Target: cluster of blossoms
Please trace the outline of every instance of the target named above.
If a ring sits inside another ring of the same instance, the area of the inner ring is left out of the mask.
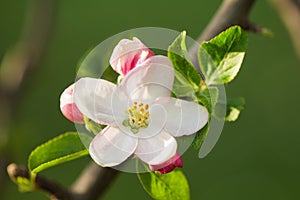
[[[131,40],[124,39],[120,41],[113,51],[110,61],[110,65],[122,77],[121,82],[117,85],[102,79],[82,78],[72,85],[67,88],[62,94],[60,107],[62,112],[65,117],[75,123],[84,123],[84,116],[99,124],[108,125],[102,131],[95,136],[90,145],[89,152],[95,162],[104,167],[111,167],[116,166],[126,161],[130,156],[134,155],[144,162],[148,164],[151,170],[156,171],[162,174],[170,172],[176,167],[182,167],[182,160],[177,151],[177,143],[174,137],[178,137],[186,135],[190,135],[201,129],[208,122],[208,113],[206,108],[196,103],[170,97],[174,79],[174,68],[168,57],[156,55],[139,40],[136,37]]]

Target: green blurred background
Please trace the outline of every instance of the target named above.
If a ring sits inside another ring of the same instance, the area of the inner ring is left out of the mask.
[[[299,80],[300,67],[289,36],[276,12],[267,1],[257,1],[251,13],[251,20],[270,29],[275,33],[274,38],[269,38],[249,33],[249,47],[243,67],[238,77],[227,89],[227,96],[242,96],[246,98],[246,107],[237,123],[227,123],[219,141],[211,153],[205,158],[200,160],[197,156],[198,152],[191,149],[184,156],[184,171],[190,183],[192,199],[218,200],[223,199],[241,199],[245,200],[262,199],[299,199],[300,161],[299,156],[300,148],[299,119],[300,103]],[[75,130],[74,125],[65,119],[61,114],[59,108],[59,97],[64,88],[74,81],[77,64],[86,51],[107,38],[122,31],[133,28],[150,26],[163,27],[180,31],[185,29],[191,37],[196,39],[207,24],[220,4],[222,0],[208,1],[184,1],[175,0],[171,2],[154,0],[145,2],[136,0],[126,1],[101,1],[93,0],[87,1],[73,0],[71,1],[58,1],[54,29],[46,52],[35,73],[29,76],[28,84],[20,97],[19,104],[15,105],[17,111],[15,115],[7,149],[11,162],[27,165],[26,159],[32,149],[47,140],[59,134],[69,130]],[[10,0],[0,0],[0,59],[4,57],[5,52],[17,42],[21,34],[28,1]],[[104,199],[150,199],[143,190],[135,174],[122,173],[106,194]],[[43,174],[67,186],[71,184],[90,159],[84,158],[47,170]],[[11,182],[7,180],[5,186],[1,189],[0,199],[7,200],[23,200],[48,199],[41,193],[19,193],[16,186]]]

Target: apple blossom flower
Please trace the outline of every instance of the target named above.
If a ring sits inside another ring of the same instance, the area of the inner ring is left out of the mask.
[[[140,64],[144,62],[150,57],[154,56],[154,53],[149,49],[138,39],[134,37],[133,40],[123,39],[118,43],[114,49],[110,59],[110,63],[113,69],[117,72],[123,76],[125,75],[131,70]]]
[[[75,83],[74,101],[79,108],[80,112],[97,123],[107,125],[100,133],[95,136],[90,144],[89,149],[90,155],[95,162],[104,167],[111,167],[116,166],[126,161],[130,156],[134,155],[146,163],[154,166],[162,164],[174,157],[177,151],[177,144],[175,137],[193,134],[205,126],[208,120],[208,112],[206,108],[196,103],[170,97],[174,79],[174,67],[168,58],[164,56],[152,56],[138,66],[128,72],[124,77],[121,83],[117,85],[102,79],[86,78],[82,78]]]
[[[165,174],[170,172],[174,170],[177,167],[182,168],[183,166],[182,158],[180,157],[179,153],[176,153],[174,156],[165,162],[161,164],[157,165],[149,165],[149,167],[152,171],[156,171],[161,174]]]
[[[69,120],[75,123],[79,123],[80,124],[84,123],[84,117],[82,113],[81,113],[76,105],[73,100],[74,84],[73,84],[64,90],[65,91],[61,94],[60,101],[60,108],[63,115]]]

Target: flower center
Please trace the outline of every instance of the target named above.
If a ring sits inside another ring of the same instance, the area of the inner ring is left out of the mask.
[[[134,102],[134,105],[125,111],[128,115],[128,119],[125,119],[122,124],[126,127],[130,127],[131,131],[135,134],[138,133],[140,128],[145,128],[149,125],[149,121],[148,121],[150,114],[148,110],[149,109],[149,105],[147,104],[144,105],[143,103]]]

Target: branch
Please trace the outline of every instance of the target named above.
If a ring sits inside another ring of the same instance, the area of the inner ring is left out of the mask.
[[[278,12],[288,31],[293,42],[294,47],[296,51],[298,57],[300,60],[300,0],[273,0],[269,1],[271,2]]]
[[[249,14],[252,7],[255,1],[256,0],[224,0],[220,7],[197,41],[200,45],[201,42],[209,40],[228,28],[233,25],[238,25],[242,27],[242,28],[246,30],[260,33],[264,31],[264,29],[254,23],[250,22],[249,18]],[[198,62],[197,55],[199,46],[196,46],[191,49],[190,54],[191,59],[194,64],[198,67]]]
[[[46,49],[46,45],[50,37],[50,35],[53,24],[56,5],[56,1],[50,0],[46,0],[42,1],[38,0],[31,0],[28,6],[27,12],[27,16],[24,28],[23,29],[23,33],[19,42],[9,51],[5,55],[3,59],[1,64],[0,77],[0,83],[1,91],[6,93],[6,95],[16,95],[19,91],[23,82],[28,78],[28,73],[35,67],[37,67]]]
[[[249,14],[250,10],[252,7],[255,0],[224,0],[219,9],[215,15],[198,40],[199,42],[206,41],[219,34],[219,33],[233,25],[239,25],[244,28],[244,29],[253,31],[257,31],[257,28],[252,25],[249,20]]]
[[[89,166],[86,168],[70,190],[65,188],[59,184],[44,177],[39,174],[36,176],[33,189],[38,190],[45,192],[50,195],[51,200],[96,200],[103,195],[110,185],[115,179],[119,173],[117,170],[110,168],[103,168],[99,166],[92,161]],[[30,173],[28,169],[24,168],[13,163],[7,166],[7,172],[12,181],[16,182],[19,177],[24,178],[30,181]]]
[[[38,174],[37,175],[34,184],[34,189],[43,191],[48,193],[52,196],[50,198],[53,200],[63,199],[64,200],[71,200],[71,195],[68,190],[65,189],[58,184],[49,180]],[[25,178],[29,180],[30,178],[29,171],[25,168],[18,166],[15,164],[10,164],[7,168],[7,172],[10,177],[12,181],[16,181],[18,177],[20,177]]]
[[[73,199],[80,200],[95,200],[102,196],[111,185],[111,184],[116,178],[119,173],[120,172],[116,170],[111,168],[104,168],[99,166],[93,162],[91,162],[88,167],[84,170],[82,174],[77,180],[74,184],[71,190],[73,195],[75,198]]]
[[[45,51],[51,34],[55,13],[56,1],[52,0],[30,0],[26,13],[27,14],[22,36],[16,45],[5,54],[1,63],[0,70],[0,145],[1,149],[0,156],[0,190],[4,189],[3,185],[4,185],[3,173],[5,173],[5,166],[7,165],[9,149],[6,149],[10,130],[15,111],[17,102],[20,101],[20,97],[24,90],[23,90],[26,83],[30,76],[39,64]],[[1,191],[0,194],[4,194]]]

